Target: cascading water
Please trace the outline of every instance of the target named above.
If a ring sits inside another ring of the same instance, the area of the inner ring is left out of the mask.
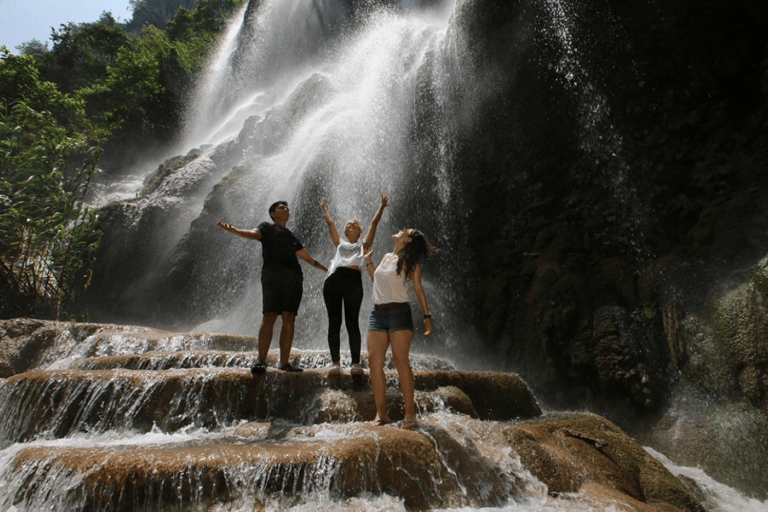
[[[41,354],[41,368],[0,381],[0,508],[11,511],[140,510],[196,510],[205,511],[296,510],[440,511],[483,510],[503,512],[590,511],[629,510],[617,493],[553,492],[551,486],[570,486],[588,477],[578,452],[566,456],[548,485],[535,477],[567,447],[594,443],[611,458],[622,452],[626,466],[643,450],[637,447],[627,452],[613,451],[632,443],[613,426],[592,416],[554,415],[541,419],[524,384],[513,375],[454,371],[434,358],[415,357],[420,425],[416,432],[404,432],[395,427],[370,427],[359,418],[370,406],[370,390],[343,380],[337,383],[320,369],[329,362],[327,352],[300,352],[307,371],[301,376],[272,371],[255,380],[247,369],[254,355],[241,349],[253,339],[229,335],[188,335],[96,324],[73,328],[43,324],[51,343]],[[675,473],[699,486],[706,493],[707,511],[763,510],[764,505],[710,479],[702,471],[674,466],[659,453],[652,453]],[[556,425],[550,444],[534,444],[548,423]],[[488,419],[498,413],[522,417],[517,420]],[[488,409],[487,399],[499,401]],[[644,493],[659,493],[650,486]]]
[[[186,114],[183,146],[204,144],[210,136],[210,126],[202,120],[216,119],[221,115],[219,107],[220,103],[216,94],[222,87],[230,70],[228,65],[230,58],[237,46],[237,37],[243,25],[243,18],[246,12],[247,4],[245,4],[229,21],[222,37],[214,51],[206,72],[197,86],[191,103],[196,107]]]

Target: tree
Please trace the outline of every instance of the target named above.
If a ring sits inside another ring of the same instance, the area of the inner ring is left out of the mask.
[[[73,288],[78,279],[78,271],[91,264],[100,235],[94,230],[96,213],[85,205],[85,197],[101,151],[99,147],[92,144],[94,135],[85,119],[83,102],[60,92],[53,84],[39,80],[35,58],[30,56],[15,57],[5,50],[0,61],[0,83],[3,87],[0,102],[0,316],[38,316],[59,318],[64,304],[73,297]],[[67,118],[67,122],[59,122],[58,115]]]
[[[42,79],[56,83],[62,92],[70,94],[90,84],[92,80],[103,75],[107,67],[115,62],[119,50],[124,47],[130,48],[135,41],[120,24],[116,24],[110,13],[104,13],[100,22],[74,24],[76,23],[61,24],[59,30],[52,30],[51,38],[53,42],[52,49],[43,56]]]
[[[41,57],[49,51],[48,44],[46,41],[45,45],[36,39],[32,39],[31,41],[27,41],[20,44],[15,47],[22,55],[31,55]]]
[[[191,9],[197,4],[197,0],[128,0],[133,9],[133,15],[131,21],[127,24],[127,28],[132,34],[140,31],[147,26],[153,26],[160,29],[164,29],[167,23],[176,13],[180,7]]]

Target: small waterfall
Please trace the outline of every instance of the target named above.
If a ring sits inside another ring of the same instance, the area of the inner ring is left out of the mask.
[[[512,512],[624,510],[619,491],[593,493],[589,478],[601,472],[588,470],[598,450],[612,450],[597,457],[621,457],[630,474],[648,470],[651,457],[614,426],[599,417],[577,413],[543,415],[526,384],[515,374],[457,371],[437,358],[414,356],[419,429],[409,433],[393,426],[373,427],[363,422],[374,414],[367,378],[356,380],[346,372],[336,377],[326,374],[327,352],[297,352],[303,360],[317,363],[298,375],[271,370],[257,379],[249,374],[254,354],[232,348],[256,340],[232,335],[170,333],[162,331],[122,332],[113,325],[38,325],[42,333],[54,339],[49,354],[88,354],[97,338],[115,355],[58,360],[0,382],[0,509],[9,511],[162,510],[231,511],[266,510],[305,510],[434,511],[485,510]],[[713,512],[741,503],[754,511],[765,505],[714,482],[699,470],[677,467],[650,451],[691,486],[704,493]],[[402,417],[402,405],[390,360],[387,396],[392,418]],[[651,486],[633,499],[676,499],[688,491],[668,478],[665,485],[679,486],[664,496]],[[143,348],[130,338],[147,338]],[[268,359],[273,369],[277,352]]]
[[[240,130],[246,117],[267,109],[285,99],[285,91],[295,84],[295,77],[306,71],[303,67],[311,65],[315,52],[325,44],[345,18],[350,8],[345,0],[283,2],[271,0],[251,0],[232,19],[189,106],[186,124],[186,147],[193,147],[202,143],[217,143]]]
[[[184,146],[196,146],[208,142],[210,127],[205,120],[216,119],[221,115],[219,111],[219,103],[216,93],[225,85],[228,75],[230,58],[236,47],[238,35],[242,29],[247,3],[230,19],[204,74],[193,95],[191,101],[192,107],[186,114],[184,134]]]

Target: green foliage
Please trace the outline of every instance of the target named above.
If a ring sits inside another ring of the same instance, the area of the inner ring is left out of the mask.
[[[60,316],[62,305],[72,298],[78,271],[92,262],[99,237],[94,231],[95,212],[86,206],[84,200],[101,151],[99,147],[90,147],[86,134],[71,132],[59,123],[50,112],[35,110],[22,100],[9,106],[4,100],[0,105],[0,235],[0,311],[3,316]],[[75,159],[82,159],[82,164],[73,167],[67,164]]]
[[[148,115],[146,104],[154,102],[165,93],[166,89],[160,79],[160,60],[168,50],[161,36],[135,42],[130,48],[124,46],[118,49],[112,61],[99,76],[92,81],[90,85],[79,89],[77,95],[86,100],[89,106],[89,111],[106,129],[113,131],[122,128],[124,124],[134,118],[146,119]]]
[[[16,46],[16,49],[23,55],[33,55],[38,57],[42,57],[45,53],[49,52],[48,43],[44,44],[36,39],[29,40],[31,41],[24,42]]]
[[[54,83],[42,80],[40,70],[43,64],[37,57],[31,55],[13,56],[4,48],[0,53],[0,97],[10,104],[16,101],[23,100],[31,109],[51,112],[58,122],[74,130],[79,131],[86,129],[88,124],[84,114],[82,101],[62,93]]]
[[[201,35],[208,36],[215,36],[225,28],[228,16],[235,8],[242,4],[244,0],[201,0],[195,9],[191,11],[181,7],[172,20],[168,22],[166,30],[170,39],[181,41]]]
[[[89,85],[96,78],[104,75],[106,68],[114,63],[121,48],[131,48],[135,41],[121,25],[115,24],[114,19],[102,17],[103,23],[62,24],[59,31],[53,31],[52,36],[53,46],[50,52],[46,53],[43,60],[43,78],[48,81],[55,82],[63,93],[72,93]]]
[[[128,24],[128,29],[132,32],[142,30],[144,27],[151,26],[162,29],[166,27],[166,23],[171,20],[180,8],[193,9],[197,3],[196,0],[130,0],[130,4],[133,8],[133,18]]]
[[[145,152],[170,140],[176,131],[185,96],[231,13],[243,0],[133,0],[134,20],[123,26],[109,13],[103,13],[97,23],[64,24],[52,33],[52,48],[33,40],[20,46],[21,56],[14,56],[5,48],[0,49],[0,316],[58,316],[91,265],[101,235],[95,230],[95,213],[86,206],[84,200],[103,148],[108,153],[100,160],[119,168],[140,148]],[[168,21],[169,31],[160,30]]]
[[[192,73],[196,73],[201,69],[210,50],[225,27],[230,14],[239,6],[243,4],[244,0],[201,0],[195,9],[191,10],[181,7],[167,24],[166,33],[169,39],[174,42],[179,51],[185,69]]]

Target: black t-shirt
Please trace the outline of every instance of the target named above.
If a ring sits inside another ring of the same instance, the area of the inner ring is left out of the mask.
[[[290,230],[274,223],[267,222],[263,222],[256,227],[260,232],[263,251],[263,268],[267,268],[271,266],[280,266],[287,267],[301,274],[302,272],[296,253],[304,247],[301,243],[293,234]]]

